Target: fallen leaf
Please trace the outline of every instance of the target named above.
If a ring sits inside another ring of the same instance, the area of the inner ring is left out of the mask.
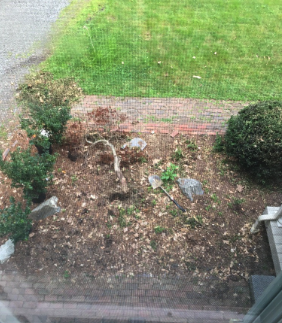
[[[238,192],[242,192],[244,188],[242,185],[237,185],[236,189]]]

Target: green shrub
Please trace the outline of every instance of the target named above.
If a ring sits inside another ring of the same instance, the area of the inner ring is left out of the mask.
[[[16,204],[14,198],[10,198],[11,205],[4,209],[0,209],[0,236],[9,235],[9,237],[14,243],[18,241],[27,239],[32,226],[31,221],[27,216],[30,214],[30,209],[28,205],[23,210],[21,203]]]
[[[21,117],[20,120],[22,129],[25,129],[29,137],[35,135],[39,135],[43,128],[48,134],[50,143],[61,143],[63,138],[64,133],[66,128],[67,121],[71,119],[70,110],[69,106],[55,106],[48,104],[29,104],[27,112],[27,118]]]
[[[30,104],[45,104],[55,106],[69,106],[71,102],[77,101],[82,95],[82,90],[76,84],[73,78],[63,78],[55,80],[52,74],[48,72],[41,72],[32,73],[27,76],[24,83],[20,84],[18,90],[17,96],[17,101],[27,107]]]
[[[274,101],[268,101],[249,105],[240,111],[237,116],[232,116],[228,122],[228,126],[224,140],[225,150],[228,155],[236,158],[242,166],[259,179],[263,181],[267,178],[275,176],[280,176],[282,173],[282,102]]]
[[[223,152],[225,149],[224,137],[220,135],[217,132],[215,140],[213,147],[213,151],[216,152]]]
[[[31,153],[31,146],[26,150],[21,150],[19,147],[15,152],[11,153],[11,161],[6,161],[0,160],[0,168],[4,174],[6,174],[12,181],[12,187],[23,187],[24,195],[26,199],[31,199],[38,198],[40,194],[46,192],[46,188],[52,177],[51,173],[56,159],[56,155],[50,155],[47,153],[40,155],[37,154],[33,155]],[[46,180],[48,177],[48,181]]]

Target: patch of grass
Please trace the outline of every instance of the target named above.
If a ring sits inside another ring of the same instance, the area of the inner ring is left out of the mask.
[[[59,26],[60,32],[55,38],[52,54],[42,66],[43,69],[52,72],[56,78],[74,77],[86,94],[94,94],[136,97],[182,97],[239,100],[248,101],[255,100],[282,99],[281,84],[282,58],[280,54],[282,50],[280,21],[281,17],[280,3],[276,0],[256,1],[231,0],[224,3],[220,0],[208,1],[174,1],[166,0],[160,1],[150,0],[146,1],[130,0],[121,1],[115,0],[91,0],[79,6],[77,0],[65,10],[64,25]],[[74,7],[75,14],[69,14]]]

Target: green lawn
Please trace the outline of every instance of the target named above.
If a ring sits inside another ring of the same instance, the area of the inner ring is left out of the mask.
[[[278,0],[178,0],[88,0],[84,6],[78,6],[76,1],[65,11],[63,20],[65,24],[61,31],[52,44],[52,54],[43,65],[43,69],[50,71],[58,78],[74,76],[86,94],[95,94],[120,96],[163,97],[181,97],[240,100],[246,101],[253,100],[282,99],[281,83],[282,69],[282,6]],[[200,76],[200,79],[192,76]]]

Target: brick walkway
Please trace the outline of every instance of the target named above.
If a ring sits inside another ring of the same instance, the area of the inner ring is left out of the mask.
[[[199,100],[195,99],[157,98],[122,98],[110,97],[86,96],[82,101],[73,108],[72,113],[75,115],[84,115],[89,112],[98,107],[111,107],[116,109],[127,116],[127,120],[116,128],[125,132],[155,132],[175,134],[179,133],[188,134],[201,134],[214,135],[217,133],[224,133],[227,121],[231,115],[236,115],[240,109],[248,104],[244,103],[231,101]]]
[[[57,322],[67,323],[74,322],[78,323],[107,322],[168,322],[219,323],[228,322],[232,319],[243,319],[243,315],[236,312],[244,313],[248,310],[241,301],[241,307],[235,307],[230,299],[223,297],[219,299],[206,297],[212,292],[205,285],[191,284],[179,279],[160,279],[149,277],[121,278],[122,277],[102,278],[93,281],[81,277],[75,282],[55,280],[50,277],[37,277],[33,276],[23,277],[17,271],[0,273],[0,322],[19,322],[14,319],[15,315],[20,322]],[[248,287],[241,287],[241,292],[248,293]],[[221,288],[218,284],[216,288]]]

